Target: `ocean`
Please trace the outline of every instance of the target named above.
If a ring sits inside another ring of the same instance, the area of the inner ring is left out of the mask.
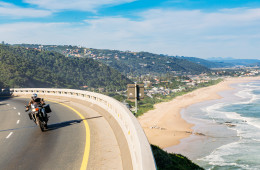
[[[218,93],[224,98],[216,100],[208,101],[192,105],[182,111],[182,117],[189,122],[195,124],[193,128],[194,134],[187,138],[182,140],[180,145],[166,148],[167,151],[180,153],[187,156],[200,166],[206,169],[212,169],[216,170],[221,169],[228,169],[233,170],[241,169],[260,170],[260,81],[259,81],[230,85],[235,89]]]

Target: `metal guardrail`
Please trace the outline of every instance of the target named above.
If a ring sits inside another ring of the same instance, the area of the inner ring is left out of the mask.
[[[80,90],[67,89],[35,88],[16,88],[9,90],[15,95],[26,95],[35,93],[40,94],[56,96],[61,96],[74,98],[90,102],[91,103],[96,104],[102,108],[106,110],[113,116],[120,126],[124,134],[127,141],[131,156],[132,160],[133,170],[155,170],[156,166],[150,145],[144,132],[138,121],[128,109],[123,104],[116,100],[108,96],[92,92]]]

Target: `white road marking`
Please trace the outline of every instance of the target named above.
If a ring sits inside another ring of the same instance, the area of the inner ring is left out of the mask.
[[[12,107],[15,109],[16,109],[16,107]]]
[[[20,116],[20,112],[18,112],[19,117]]]
[[[17,124],[19,124],[20,120],[17,120]]]
[[[6,104],[9,106],[11,104]]]
[[[14,132],[10,132],[8,136],[5,138],[8,139],[13,133]]]

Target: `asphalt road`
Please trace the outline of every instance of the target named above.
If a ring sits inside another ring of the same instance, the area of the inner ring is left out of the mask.
[[[0,169],[19,169],[23,170],[50,169],[80,169],[84,153],[86,138],[85,126],[81,118],[71,110],[57,103],[45,102],[51,105],[52,112],[49,119],[49,130],[45,132],[41,132],[40,128],[31,120],[29,119],[28,114],[24,111],[25,109],[24,105],[28,103],[28,99],[11,98],[7,99],[0,98]]]

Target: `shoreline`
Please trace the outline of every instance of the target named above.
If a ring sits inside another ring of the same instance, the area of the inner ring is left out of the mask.
[[[248,82],[256,80],[260,80],[260,77],[241,77],[237,78],[227,78],[223,81],[215,85],[198,89],[186,94],[182,96],[179,96],[168,102],[159,103],[155,105],[155,109],[147,112],[142,115],[138,119],[145,132],[148,139],[151,144],[156,145],[164,149],[170,147],[178,145],[184,139],[192,135],[198,136],[202,134],[194,134],[192,128],[194,124],[189,123],[182,117],[181,112],[183,109],[188,107],[194,104],[200,103],[206,101],[214,100],[223,98],[217,93],[221,92],[234,89],[229,85],[239,83]]]

